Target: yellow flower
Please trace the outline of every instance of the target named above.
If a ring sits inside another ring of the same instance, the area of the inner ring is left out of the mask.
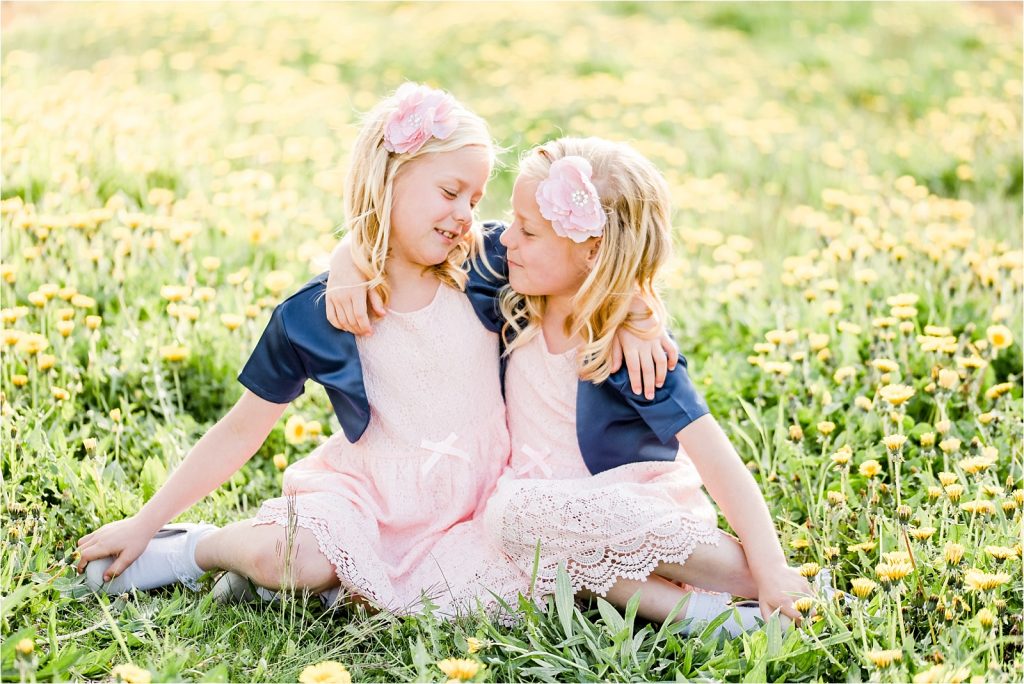
[[[829,491],[827,494],[827,499],[830,505],[835,506],[839,506],[843,505],[846,501],[846,496],[842,492],[836,491]]]
[[[1008,382],[1000,383],[993,386],[987,391],[985,395],[987,399],[995,399],[1011,391],[1014,387],[1014,383]]]
[[[285,430],[285,438],[288,443],[296,445],[300,444],[306,440],[307,436],[304,419],[300,415],[296,414],[290,417],[286,423]]]
[[[221,261],[218,257],[208,256],[202,258],[201,262],[200,262],[203,268],[208,271],[215,271],[221,267]]]
[[[191,293],[191,288],[187,286],[170,285],[166,285],[160,288],[160,296],[170,302],[179,302],[188,297]]]
[[[883,399],[894,406],[902,404],[913,396],[915,392],[911,387],[900,384],[891,384],[880,388],[879,393]]]
[[[26,375],[20,374],[16,374],[11,377],[12,384],[17,387],[21,387],[27,384],[29,379]]]
[[[927,489],[927,495],[930,500],[935,500],[939,498],[942,494],[942,488],[934,485],[930,485]]]
[[[305,423],[305,428],[306,432],[309,437],[314,437],[318,436],[322,434],[322,426],[319,421],[313,420]]]
[[[480,663],[476,661],[467,659],[447,659],[437,662],[437,665],[450,680],[463,681],[472,679],[480,670]]]
[[[848,546],[848,550],[851,552],[861,552],[868,553],[874,550],[877,545],[876,542],[869,541],[851,545]]]
[[[984,547],[985,553],[999,560],[1007,560],[1016,556],[1017,554],[1016,549],[1012,547],[1008,547],[992,545],[988,545]]]
[[[221,314],[220,319],[222,323],[228,330],[233,331],[240,327],[244,321],[244,317],[238,314],[224,313],[226,314]]]
[[[124,664],[114,667],[111,673],[117,681],[129,684],[149,684],[152,680],[152,674],[146,669],[140,668],[132,664]]]
[[[325,661],[317,664],[308,666],[304,668],[299,677],[300,684],[351,684],[351,676],[347,669],[340,663],[333,661]]]
[[[833,454],[832,454],[831,459],[834,464],[839,467],[846,466],[850,461],[852,454],[852,448],[848,445],[844,445]]]
[[[956,371],[949,369],[943,369],[939,371],[938,382],[939,386],[946,390],[950,390],[954,389],[959,381],[959,375]]]
[[[994,412],[986,412],[978,415],[977,418],[979,422],[983,425],[988,425],[994,421],[997,417],[997,414]]]
[[[999,350],[1005,349],[1013,344],[1013,335],[1009,328],[1003,325],[995,325],[987,328],[987,338],[994,349]]]
[[[964,582],[967,587],[974,591],[986,591],[995,589],[1009,581],[1011,577],[1006,573],[1001,572],[993,573],[987,573],[975,568],[966,571],[964,578]]]
[[[294,281],[294,277],[291,272],[278,270],[274,270],[267,274],[264,278],[264,284],[270,291],[276,295],[281,293],[287,288],[291,286]]]
[[[23,335],[16,345],[16,350],[20,352],[32,355],[40,352],[49,346],[49,342],[46,337],[38,333],[28,333]]]
[[[956,463],[961,469],[970,474],[976,474],[985,470],[996,463],[996,459],[983,456],[978,456],[961,459]]]
[[[819,564],[812,562],[806,563],[799,567],[799,571],[802,576],[806,578],[812,578],[820,572],[820,568]]]
[[[802,441],[804,436],[801,427],[798,425],[789,425],[789,436],[790,440],[797,442]]]
[[[958,367],[962,368],[975,370],[983,368],[987,366],[988,362],[979,356],[974,355],[969,357],[956,357],[955,360]]]
[[[856,578],[851,581],[851,586],[854,594],[862,600],[867,598],[874,590],[877,586],[877,583],[867,578]]]
[[[56,311],[56,316],[58,320],[63,321],[67,321],[73,319],[76,311],[72,308],[61,308]]]
[[[86,327],[90,330],[95,330],[100,327],[102,321],[102,317],[98,315],[89,315],[85,317],[85,323]]]
[[[899,452],[902,448],[906,441],[906,437],[901,434],[891,434],[882,440],[889,452]]]
[[[817,352],[823,350],[829,344],[830,338],[829,334],[811,333],[808,337],[811,351]]]
[[[833,374],[833,379],[837,384],[841,384],[846,380],[854,377],[856,373],[855,367],[845,366],[837,369]]]
[[[251,318],[256,318],[260,313],[260,307],[251,303],[244,308],[244,313],[246,317]]]
[[[935,665],[913,676],[913,684],[961,684],[968,677],[969,673],[967,669],[961,669],[954,671],[948,671],[944,665]]]
[[[952,502],[958,501],[964,492],[964,487],[960,484],[955,483],[945,487],[944,489],[947,495]]]
[[[901,293],[887,298],[886,303],[891,307],[915,306],[919,300],[919,295],[912,293]]]
[[[67,400],[70,396],[69,392],[63,388],[57,387],[51,387],[51,392],[53,397],[58,401],[63,401]]]
[[[938,434],[944,434],[948,433],[951,428],[952,423],[948,419],[944,419],[939,421],[935,423],[935,429]]]
[[[898,649],[888,649],[886,650],[872,650],[867,652],[866,656],[877,668],[882,669],[889,667],[892,663],[902,661],[902,652]]]
[[[919,442],[922,447],[926,448],[930,448],[934,446],[935,442],[935,433],[931,432],[927,432],[919,435]]]
[[[995,514],[996,510],[995,504],[991,501],[985,500],[972,500],[960,504],[961,509],[969,513],[976,515],[980,514],[985,515],[991,515]]]
[[[836,426],[833,422],[829,421],[822,421],[817,424],[817,429],[819,433],[825,436],[830,435],[834,431]]]
[[[210,302],[216,297],[216,289],[209,287],[200,287],[195,290],[194,295],[197,300],[203,302]]]
[[[57,360],[56,356],[48,354],[39,354],[37,357],[37,366],[39,370],[44,371],[48,370],[54,366]]]
[[[65,320],[63,321],[58,321],[56,325],[57,330],[62,337],[68,337],[73,331],[75,327],[75,321]]]
[[[869,411],[873,408],[873,404],[871,400],[867,397],[863,396],[857,396],[854,401],[855,406],[860,409],[864,411]]]
[[[792,549],[798,550],[805,549],[810,546],[810,542],[807,538],[798,537],[800,538],[795,538],[790,541],[790,545]]]
[[[950,327],[931,325],[926,325],[924,331],[927,336],[941,337],[953,335]]]
[[[859,473],[863,476],[870,478],[874,478],[881,473],[882,469],[878,461],[874,459],[869,459],[860,464],[859,469]]]
[[[160,347],[160,355],[162,359],[171,362],[179,362],[185,360],[189,354],[189,347],[178,345],[166,345]]]
[[[811,610],[813,606],[813,600],[809,597],[802,597],[793,601],[793,606],[801,615],[806,616]]]
[[[288,464],[288,460],[284,453],[278,453],[273,456],[273,463],[275,467],[279,470],[284,470]]]
[[[34,641],[29,638],[23,638],[16,643],[16,651],[21,655],[26,657],[32,654],[34,650]]]
[[[910,556],[906,551],[892,551],[881,554],[886,563],[904,563],[908,564],[912,562]]]
[[[92,298],[82,294],[75,294],[71,300],[71,304],[77,308],[88,309],[94,308],[97,302]]]
[[[977,613],[976,617],[980,625],[986,629],[991,628],[995,621],[995,615],[986,607],[982,607]]]
[[[937,529],[933,527],[922,527],[912,530],[911,535],[919,541],[925,541],[934,535]]]
[[[472,654],[478,652],[483,646],[483,642],[475,637],[469,637],[466,639],[467,645],[467,649],[468,653]]]
[[[939,449],[946,453],[951,453],[959,450],[961,444],[961,440],[957,438],[948,438],[941,441],[939,444]]]
[[[116,423],[120,423],[122,418],[122,414],[120,408],[114,408],[110,411],[109,415],[112,421]]]
[[[895,582],[903,579],[913,571],[913,566],[908,562],[897,561],[897,562],[878,564],[875,569],[876,574],[885,582]]]
[[[875,359],[870,362],[870,365],[876,369],[884,373],[891,373],[899,370],[899,365],[894,361],[887,359]]]
[[[96,438],[87,437],[83,439],[83,447],[88,451],[93,451],[97,448],[98,442]]]

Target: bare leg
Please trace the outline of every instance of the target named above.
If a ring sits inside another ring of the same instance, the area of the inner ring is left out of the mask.
[[[286,582],[285,550],[289,547],[285,527],[273,524],[253,526],[251,519],[228,525],[208,535],[199,542],[196,548],[196,562],[202,570],[218,569],[229,570],[248,577],[257,584],[268,589],[277,590],[289,585],[294,588],[320,592],[338,586],[339,580],[332,564],[319,550],[315,537],[308,529],[296,528],[291,544],[290,574],[291,582]]]
[[[673,609],[689,592],[677,585],[653,574],[647,581],[620,579],[613,585],[604,598],[617,607],[624,608],[633,595],[640,592],[640,599],[637,614],[645,619],[661,623],[667,620]],[[685,616],[685,609],[674,615],[674,620],[682,620]],[[591,597],[592,593],[585,590],[578,594],[583,597]]]
[[[654,570],[655,574],[675,582],[680,582],[712,591],[727,592],[731,595],[757,599],[757,588],[741,544],[731,535],[720,533],[720,539],[717,546],[698,544],[684,564],[670,563],[662,563]]]

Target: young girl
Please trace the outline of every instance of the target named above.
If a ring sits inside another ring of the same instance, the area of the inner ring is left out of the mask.
[[[740,623],[726,626],[732,634],[777,610],[799,621],[792,599],[811,590],[808,583],[786,562],[766,505],[754,481],[687,376],[684,363],[669,374],[652,399],[634,396],[622,371],[612,373],[611,333],[627,320],[629,302],[621,295],[639,288],[663,315],[652,279],[670,250],[670,196],[663,178],[647,160],[627,146],[596,139],[560,139],[537,148],[524,159],[513,193],[514,222],[500,236],[507,255],[510,288],[500,296],[509,358],[505,383],[512,448],[510,465],[485,509],[483,523],[524,572],[531,572],[539,542],[538,590],[553,592],[558,566],[566,567],[575,591],[600,593],[621,607],[639,590],[641,616],[665,621],[692,585],[719,592],[758,598],[759,604],[740,607]],[[709,618],[727,608],[723,594],[693,593],[686,617]],[[716,514],[700,488],[703,481],[743,544],[716,529]],[[331,270],[344,262],[336,257]]]
[[[353,149],[344,197],[355,259],[373,278],[390,313],[372,338],[358,338],[330,327],[324,316],[325,275],[319,276],[278,306],[238,380],[248,389],[234,407],[197,444],[161,490],[133,517],[107,525],[79,540],[80,562],[93,586],[113,594],[181,582],[194,586],[202,572],[216,568],[247,576],[264,589],[292,587],[336,595],[338,586],[383,608],[402,613],[418,609],[425,592],[447,616],[469,607],[479,598],[494,606],[491,588],[510,601],[527,588],[527,578],[469,522],[489,494],[508,459],[509,444],[500,384],[498,337],[494,325],[494,289],[478,276],[481,235],[472,218],[494,164],[494,146],[485,123],[444,92],[408,83],[370,112]],[[285,472],[283,497],[265,502],[255,518],[219,528],[209,525],[163,525],[228,479],[256,452],[289,402],[301,394],[307,378],[324,385],[343,430]]]

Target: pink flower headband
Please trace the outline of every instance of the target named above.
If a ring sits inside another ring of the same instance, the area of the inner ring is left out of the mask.
[[[551,163],[548,178],[539,183],[535,196],[543,217],[552,222],[555,233],[580,244],[591,237],[600,237],[603,233],[607,217],[601,205],[597,191],[592,182],[592,165],[585,159],[578,156],[568,156]]]
[[[384,127],[384,147],[389,151],[399,153],[416,153],[432,136],[443,140],[450,136],[457,126],[457,118],[455,114],[456,102],[452,96],[442,91],[418,84],[407,82],[400,87],[394,96],[398,101],[396,110],[388,115]]]

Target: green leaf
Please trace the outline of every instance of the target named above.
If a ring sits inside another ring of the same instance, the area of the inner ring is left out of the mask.
[[[556,612],[563,631],[566,637],[570,637],[574,634],[572,627],[574,604],[574,598],[569,577],[563,565],[560,565],[557,570],[555,598],[555,602]]]

